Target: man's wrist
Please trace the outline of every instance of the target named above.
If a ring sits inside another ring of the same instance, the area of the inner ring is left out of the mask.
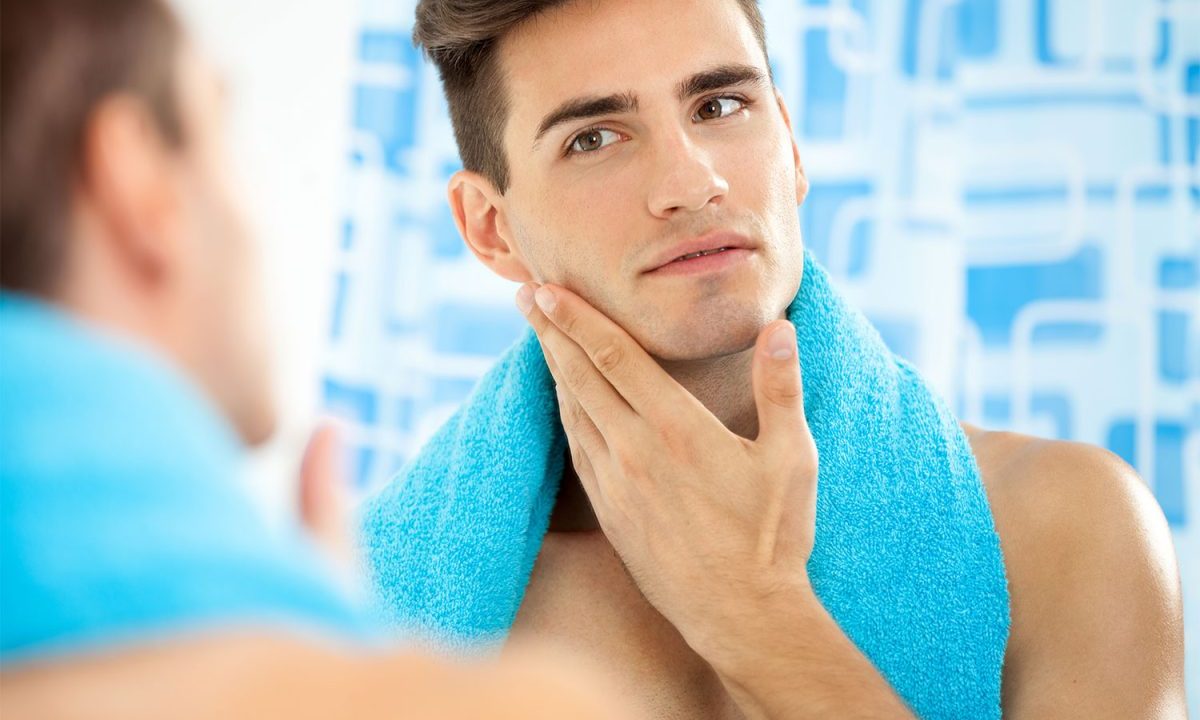
[[[794,651],[793,645],[796,638],[804,635],[807,628],[824,619],[832,620],[820,602],[806,577],[773,582],[740,597],[736,614],[730,616],[733,621],[708,641],[709,648],[701,654],[721,677],[728,682],[743,684],[749,676],[761,676],[764,665]]]
[[[757,605],[746,604],[741,628],[726,628],[722,638],[714,638],[708,654],[702,653],[747,718],[791,718],[839,716],[856,710],[888,717],[911,717],[910,711],[869,659],[854,645],[822,604],[805,577],[800,581],[786,583],[758,599]]]

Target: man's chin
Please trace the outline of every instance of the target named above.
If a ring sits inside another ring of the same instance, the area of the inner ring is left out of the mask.
[[[273,438],[278,428],[278,417],[273,408],[248,408],[232,419],[235,429],[243,444],[250,448],[258,447],[265,444]]]
[[[735,323],[723,322],[707,323],[688,321],[671,328],[648,334],[647,339],[638,341],[648,353],[661,363],[668,364],[695,362],[718,359],[743,352],[754,347],[758,334],[769,322],[745,321]]]

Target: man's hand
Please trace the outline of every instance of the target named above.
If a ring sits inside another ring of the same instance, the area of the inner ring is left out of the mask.
[[[844,634],[820,604],[809,585],[806,566],[814,544],[818,457],[804,412],[802,382],[794,328],[786,321],[774,321],[760,333],[754,351],[751,375],[760,431],[752,442],[733,433],[654,361],[625,331],[573,293],[561,287],[525,285],[516,300],[534,328],[557,384],[561,414],[575,468],[603,531],[648,600],[678,629],[689,645],[712,665],[745,713],[753,717],[821,717],[861,712],[872,716],[905,717],[909,712],[879,673]]]
[[[343,447],[338,426],[332,423],[324,423],[315,430],[308,443],[301,464],[299,480],[299,513],[302,522],[314,538],[333,558],[342,561],[351,558],[353,545],[347,520]]]
[[[308,442],[300,465],[298,495],[298,512],[302,524],[330,562],[330,567],[339,585],[352,597],[359,597],[366,592],[360,573],[361,565],[353,527],[349,521],[350,513],[347,491],[347,467],[341,427],[337,422],[327,420],[318,426]]]
[[[773,322],[759,335],[753,362],[753,383],[759,423],[758,437],[752,441],[735,435],[686,390],[673,380],[627,333],[574,294],[559,287],[525,287],[519,301],[537,333],[557,383],[562,417],[574,465],[604,532],[650,602],[677,627],[697,652],[717,651],[748,612],[772,595],[808,593],[806,564],[813,547],[817,469],[817,450],[806,422],[794,327],[786,321]]]

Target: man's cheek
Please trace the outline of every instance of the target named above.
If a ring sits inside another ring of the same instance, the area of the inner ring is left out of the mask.
[[[558,279],[552,281],[570,290],[598,309],[598,304],[602,304],[603,300],[598,297],[595,279],[586,275],[578,268],[564,267],[559,270]]]
[[[561,243],[550,262],[546,264],[544,281],[560,285],[587,299],[606,281],[611,282],[616,275],[594,249],[596,241],[578,241],[580,242]]]

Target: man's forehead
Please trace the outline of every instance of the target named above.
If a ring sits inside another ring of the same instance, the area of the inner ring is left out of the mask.
[[[545,113],[573,98],[631,93],[657,96],[667,92],[673,100],[679,85],[692,76],[720,66],[757,66],[766,74],[766,61],[740,4],[734,0],[612,0],[608,2],[576,0],[543,13],[506,35],[499,46],[498,58],[504,75],[510,114],[509,128],[532,136]]]

